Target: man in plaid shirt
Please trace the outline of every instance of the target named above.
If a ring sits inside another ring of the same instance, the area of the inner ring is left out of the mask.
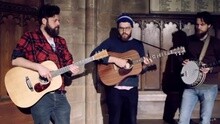
[[[39,10],[38,17],[40,25],[39,29],[33,32],[27,32],[22,36],[12,54],[12,65],[31,69],[37,71],[41,77],[45,79],[49,82],[53,79],[49,69],[40,63],[49,60],[54,62],[57,66],[59,68],[69,65],[69,69],[72,74],[77,74],[79,71],[79,67],[73,64],[73,60],[72,56],[68,50],[65,39],[59,36],[58,37],[60,21],[59,17],[60,9],[58,6],[52,5],[47,4],[42,6]],[[65,95],[65,88],[64,90],[65,84],[63,80],[62,85],[59,89],[53,91],[46,94],[35,104],[30,108],[33,119],[35,124],[49,124],[51,120],[57,124],[70,124],[70,105]]]

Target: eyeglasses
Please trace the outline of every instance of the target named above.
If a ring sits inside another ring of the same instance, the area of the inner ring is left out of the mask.
[[[131,27],[119,27],[119,31],[130,31],[131,29]]]

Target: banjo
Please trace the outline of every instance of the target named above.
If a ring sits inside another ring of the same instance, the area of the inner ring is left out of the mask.
[[[200,67],[207,68],[216,66],[220,64],[220,60],[216,62],[214,62],[210,64],[203,65],[197,61],[190,61],[185,64],[182,69],[180,74],[181,76],[181,78],[186,85],[190,87],[196,87],[202,84],[204,81],[206,77],[206,74],[201,72],[200,69],[202,68]]]
[[[198,86],[203,83],[206,77],[206,74],[202,73],[200,70],[201,67],[204,67],[201,62],[202,62],[202,60],[204,56],[210,41],[210,37],[208,34],[205,40],[204,44],[199,57],[199,61],[190,61],[186,63],[183,67],[181,71],[181,77],[184,83],[190,87],[194,87]]]

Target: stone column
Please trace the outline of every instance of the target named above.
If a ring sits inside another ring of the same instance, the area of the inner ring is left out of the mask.
[[[75,62],[77,62],[81,60],[83,60],[88,56],[85,49],[86,44],[85,43],[85,36],[88,34],[85,34],[85,27],[86,29],[85,22],[86,0],[62,0],[64,1],[58,0],[44,0],[45,4],[47,3],[54,4],[59,6],[61,10],[60,17],[61,22],[60,35],[66,39],[68,48],[69,50],[72,54]],[[66,86],[67,94],[66,94],[71,107],[71,113],[70,117],[71,121],[70,123],[73,124],[86,124],[86,105],[86,88],[85,84],[87,84],[86,80],[84,75],[78,75],[80,76],[74,79],[73,78],[72,85],[67,87]],[[84,71],[84,67],[80,65],[80,73]]]
[[[85,15],[86,13],[85,26],[85,39],[86,53],[88,57],[94,47],[94,43],[95,44],[97,43],[95,41],[97,40],[96,36],[97,32],[96,30],[97,24],[96,4],[96,0],[86,0],[86,8]],[[86,76],[86,100],[85,107],[86,115],[86,119],[85,117],[86,124],[97,124],[97,95],[96,91],[94,87],[92,78],[91,73],[90,74]]]

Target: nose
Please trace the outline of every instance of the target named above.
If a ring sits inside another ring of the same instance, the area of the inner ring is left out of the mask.
[[[197,27],[198,29],[202,29],[200,28],[203,26],[199,25]]]
[[[57,24],[59,27],[60,23],[59,20]]]

